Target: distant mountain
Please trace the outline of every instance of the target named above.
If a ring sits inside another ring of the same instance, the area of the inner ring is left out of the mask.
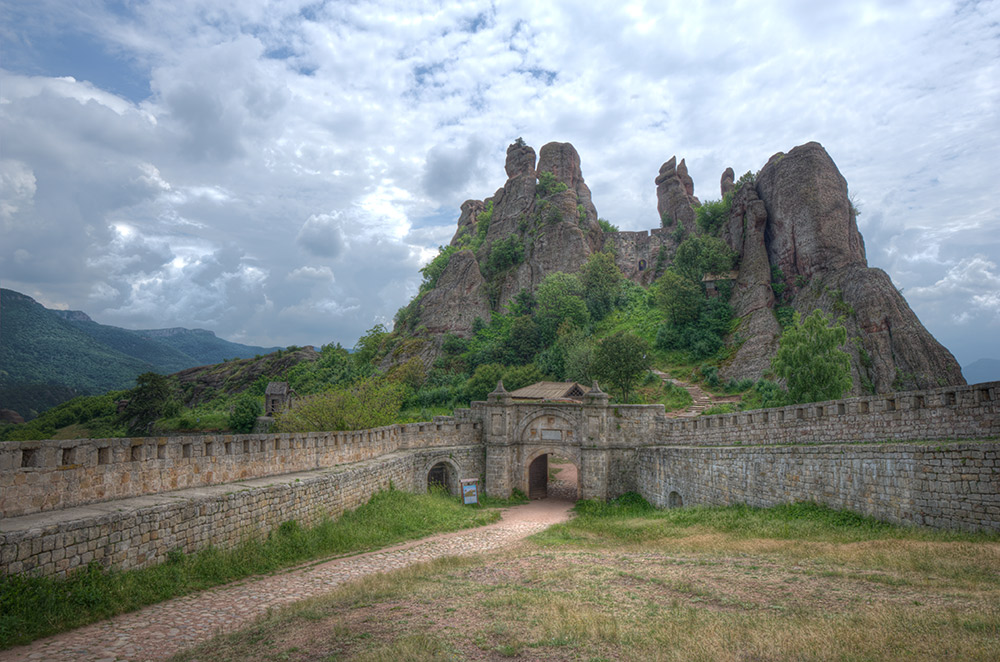
[[[135,331],[97,323],[82,311],[56,311],[47,309],[30,297],[11,290],[0,289],[0,408],[15,410],[27,419],[44,410],[76,395],[103,393],[109,390],[129,388],[137,375],[149,371],[166,374],[231,358],[246,358],[269,353],[277,349],[243,345],[218,338],[210,331],[179,328]]]
[[[968,383],[972,384],[995,381],[1000,381],[1000,359],[982,358],[962,368],[963,373]]]

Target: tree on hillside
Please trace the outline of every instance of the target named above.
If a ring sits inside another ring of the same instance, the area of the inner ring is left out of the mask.
[[[603,381],[610,390],[617,395],[619,402],[626,402],[632,390],[650,366],[649,347],[643,339],[629,332],[619,332],[599,342],[594,354],[593,370],[599,380]]]
[[[664,313],[668,322],[675,327],[680,327],[698,319],[702,306],[704,298],[701,288],[697,283],[672,271],[666,271],[656,282],[654,286],[654,299],[657,305]]]
[[[170,395],[170,388],[165,376],[152,372],[146,372],[136,377],[136,387],[128,393],[128,403],[118,418],[127,426],[127,430],[130,435],[143,435],[148,434],[154,422],[162,416]]]
[[[772,358],[771,365],[774,373],[786,381],[790,402],[795,403],[806,403],[840,398],[853,386],[849,355],[839,347],[848,341],[844,325],[825,316],[818,308],[804,320],[796,313],[794,323],[783,332],[776,355]]]
[[[584,289],[584,300],[592,318],[596,321],[603,319],[612,309],[621,291],[621,285],[624,277],[615,263],[613,254],[606,252],[598,252],[592,254],[581,268],[579,277]]]
[[[585,328],[590,323],[590,315],[583,297],[584,289],[577,275],[555,272],[550,274],[539,284],[536,295],[537,303],[537,321],[541,331],[543,342],[549,345],[556,337],[556,332],[563,323],[567,321],[578,328]]]
[[[244,393],[235,402],[229,416],[229,426],[232,431],[240,433],[248,433],[252,432],[257,418],[261,413],[261,407],[260,400],[248,393]]]

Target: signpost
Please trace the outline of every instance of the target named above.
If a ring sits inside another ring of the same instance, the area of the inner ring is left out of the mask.
[[[478,479],[472,478],[474,479],[464,479],[460,480],[463,500],[463,503],[467,505],[478,504]]]

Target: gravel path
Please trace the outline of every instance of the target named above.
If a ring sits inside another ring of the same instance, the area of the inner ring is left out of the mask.
[[[474,529],[442,534],[369,553],[337,559],[275,575],[248,579],[161,603],[9,650],[0,652],[0,660],[41,660],[57,662],[113,662],[119,660],[161,660],[220,633],[241,629],[272,608],[322,594],[349,580],[445,556],[473,554],[494,550],[511,544],[568,518],[573,500],[549,498],[503,510],[501,522]]]

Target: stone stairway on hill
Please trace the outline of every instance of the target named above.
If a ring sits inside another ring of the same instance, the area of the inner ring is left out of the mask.
[[[651,371],[663,381],[685,389],[692,396],[692,404],[682,410],[667,412],[666,416],[670,418],[693,417],[699,416],[705,410],[717,404],[739,402],[739,396],[715,396],[703,390],[698,386],[672,377],[661,371],[655,369]]]

